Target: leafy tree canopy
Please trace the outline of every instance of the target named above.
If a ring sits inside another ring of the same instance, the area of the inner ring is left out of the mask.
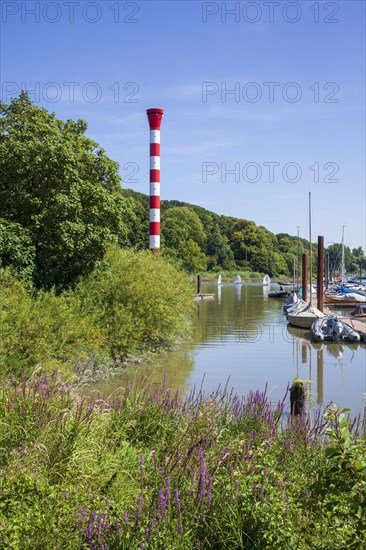
[[[166,247],[178,249],[179,245],[182,241],[187,241],[190,239],[194,241],[199,245],[203,245],[206,238],[202,222],[196,213],[188,207],[173,207],[166,211],[162,219],[162,233]]]
[[[24,91],[19,98],[13,99],[9,105],[0,102],[0,218],[19,225],[27,232],[35,252],[33,279],[38,286],[49,287],[54,285],[61,288],[73,283],[78,276],[89,273],[103,256],[109,242],[126,243],[127,230],[125,221],[131,214],[130,202],[122,196],[117,164],[108,158],[98,144],[85,136],[87,125],[83,120],[65,122],[57,119],[55,114],[34,105]]]

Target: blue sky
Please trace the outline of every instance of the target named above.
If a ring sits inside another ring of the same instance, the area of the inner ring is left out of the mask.
[[[218,213],[250,219],[274,232],[296,234],[298,224],[303,238],[308,234],[307,192],[312,191],[313,215],[313,238],[324,234],[326,242],[340,242],[344,223],[346,245],[365,247],[365,3],[361,1],[319,2],[223,2],[177,1],[167,2],[89,1],[20,2],[3,0],[1,6],[1,62],[2,99],[6,102],[23,87],[29,88],[32,100],[64,118],[83,118],[89,123],[88,134],[106,149],[108,155],[119,163],[124,186],[148,194],[149,137],[145,108],[159,107],[165,110],[161,136],[162,148],[162,198],[192,202]]]

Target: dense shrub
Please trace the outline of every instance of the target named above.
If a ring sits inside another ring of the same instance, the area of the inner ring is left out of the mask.
[[[153,351],[170,347],[190,332],[190,313],[193,307],[192,295],[193,291],[185,276],[177,271],[171,264],[162,258],[149,252],[138,253],[111,248],[105,258],[104,266],[88,277],[81,280],[77,288],[58,295],[54,289],[47,291],[35,291],[26,281],[15,278],[9,269],[0,269],[0,372],[4,374],[30,373],[39,365],[47,370],[62,369],[66,372],[81,374],[86,369],[93,371],[103,369],[109,361],[109,373],[127,354]]]
[[[193,290],[187,282],[187,277],[178,271],[168,262],[156,254],[110,248],[105,258],[105,268],[82,281],[76,290],[77,295],[82,299],[83,309],[90,312],[94,315],[114,357],[123,357],[127,352],[144,349],[157,349],[174,344],[179,336],[190,331],[190,313],[193,309]]]
[[[18,375],[32,372],[38,365],[50,370],[62,368],[66,370],[74,370],[76,362],[86,360],[92,352],[96,352],[103,344],[103,338],[98,327],[89,313],[82,310],[80,301],[74,293],[66,293],[60,296],[56,295],[54,290],[36,292],[23,281],[15,278],[9,270],[0,270],[0,325],[1,329],[0,350],[0,372],[4,374],[11,374]]]

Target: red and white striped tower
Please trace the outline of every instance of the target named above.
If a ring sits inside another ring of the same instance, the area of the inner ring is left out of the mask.
[[[150,129],[150,250],[158,252],[160,248],[160,128],[164,111],[161,109],[155,108],[147,109],[147,113]]]

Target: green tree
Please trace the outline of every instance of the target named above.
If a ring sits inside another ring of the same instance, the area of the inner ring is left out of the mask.
[[[17,272],[24,276],[32,276],[34,268],[35,247],[31,243],[31,238],[28,231],[19,224],[10,222],[0,218],[0,267],[6,267],[10,266],[16,269]]]
[[[179,243],[178,252],[179,256],[182,260],[182,267],[186,270],[191,273],[195,273],[207,270],[207,259],[205,255],[202,251],[197,243],[191,239],[187,241],[183,241]]]
[[[341,272],[342,249],[342,245],[338,243],[334,243],[327,248],[327,252],[329,256],[329,261],[330,273],[334,276]],[[345,246],[345,270],[347,271],[352,268],[352,255],[351,251],[349,247]]]
[[[131,214],[130,202],[122,197],[117,164],[108,158],[98,144],[85,136],[87,125],[83,120],[63,122],[45,109],[33,105],[27,94],[23,91],[19,98],[12,100],[9,106],[0,102],[0,217],[21,225],[28,233],[35,251],[34,279],[37,286],[62,288],[72,283],[81,275],[91,272],[97,262],[103,258],[108,243],[114,241],[125,244],[127,232],[125,221]]]
[[[162,219],[162,234],[165,245],[169,248],[173,248],[178,249],[181,242],[186,241],[190,239],[197,243],[200,247],[203,246],[206,238],[203,225],[198,216],[194,211],[186,207],[173,207],[164,212]]]
[[[206,248],[208,256],[216,257],[216,263],[221,266],[225,269],[229,269],[234,267],[234,256],[232,251],[229,245],[227,237],[223,236],[220,231],[219,227],[216,225],[213,231],[209,235],[207,239],[207,246]]]

